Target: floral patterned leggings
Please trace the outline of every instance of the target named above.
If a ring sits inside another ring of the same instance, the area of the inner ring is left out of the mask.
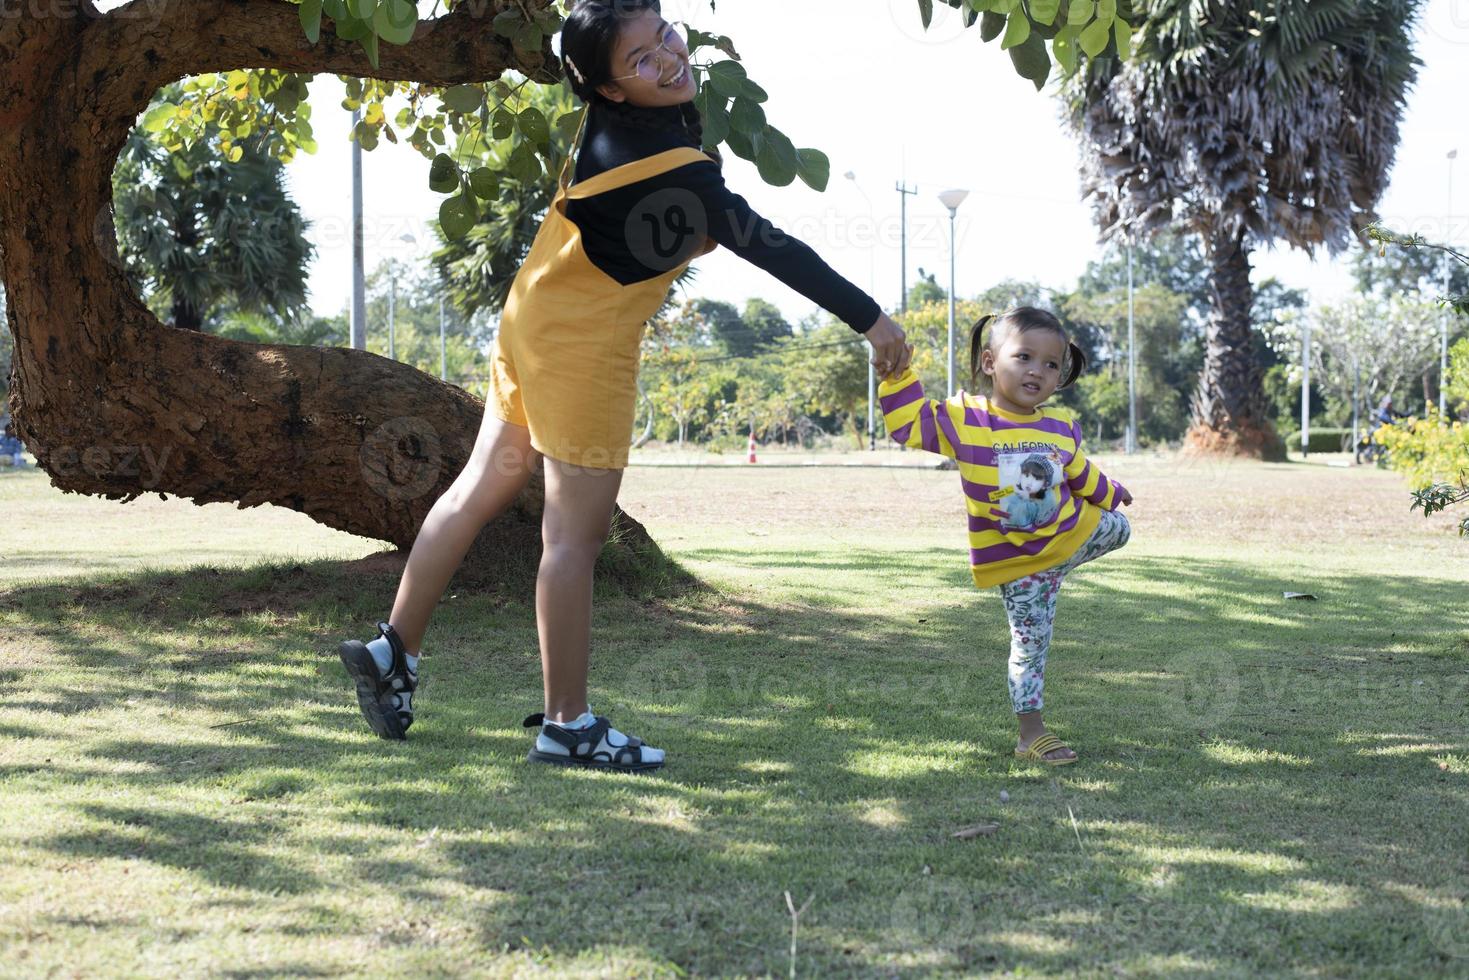
[[[1082,547],[1062,565],[1003,584],[999,587],[1011,628],[1012,638],[1008,672],[1008,686],[1013,708],[1017,714],[1040,711],[1043,706],[1044,669],[1051,640],[1057,601],[1064,576],[1080,565],[1120,548],[1128,542],[1131,531],[1129,522],[1122,514],[1114,511],[1103,511],[1098,527]]]

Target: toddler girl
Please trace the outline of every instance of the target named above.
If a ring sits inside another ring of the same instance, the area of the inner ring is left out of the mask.
[[[1074,763],[1077,754],[1046,730],[1041,715],[1044,672],[1061,581],[1073,568],[1123,546],[1130,537],[1130,524],[1115,508],[1133,502],[1130,493],[1088,461],[1081,450],[1082,429],[1070,411],[1042,404],[1057,390],[1073,383],[1085,367],[1085,357],[1052,314],[1028,306],[980,319],[973,329],[970,347],[971,386],[976,386],[982,373],[988,394],[959,393],[945,401],[927,399],[911,369],[879,386],[886,427],[895,441],[956,459],[967,504],[972,574],[978,587],[999,586],[1011,628],[1009,692],[1020,730],[1015,756],[1052,765]]]

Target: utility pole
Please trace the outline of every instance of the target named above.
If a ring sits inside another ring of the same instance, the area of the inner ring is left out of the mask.
[[[360,111],[354,110],[352,114],[353,132],[352,146],[353,278],[350,344],[355,349],[366,350],[365,298],[364,244],[363,237],[363,193],[361,144],[355,139],[355,131],[360,119]]]

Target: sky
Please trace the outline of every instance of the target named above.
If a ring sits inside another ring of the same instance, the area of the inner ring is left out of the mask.
[[[951,8],[937,3],[933,27],[922,30],[915,0],[719,0],[712,14],[708,0],[663,0],[663,16],[733,37],[751,77],[768,91],[767,116],[799,145],[820,148],[831,158],[832,180],[823,194],[798,181],[781,189],[764,184],[753,165],[726,153],[725,180],[759,212],[813,247],[827,262],[891,310],[900,298],[900,180],[919,193],[908,197],[908,284],[923,268],[948,284],[949,220],[937,194],[952,187],[971,191],[956,220],[956,293],[965,297],[1008,277],[1066,288],[1101,251],[1089,207],[1079,199],[1078,148],[1061,123],[1057,99],[1017,76],[1007,54],[960,26]],[[1416,32],[1416,52],[1423,63],[1400,128],[1401,143],[1379,214],[1390,227],[1466,245],[1469,237],[1469,0],[1428,0]],[[289,188],[309,220],[318,255],[310,271],[310,304],[321,315],[343,311],[351,283],[349,114],[339,106],[342,88],[334,76],[320,76],[312,88],[313,120],[320,151],[288,166]],[[427,188],[427,161],[409,148],[385,143],[364,156],[366,264],[370,271],[382,258],[420,259],[433,249],[430,226],[442,197]],[[792,323],[816,311],[816,305],[722,248],[694,263],[698,275],[687,293],[742,304],[751,296],[772,300]],[[1351,289],[1346,257],[1311,256],[1283,247],[1255,254],[1255,281],[1272,275],[1325,301]],[[1462,150],[1453,178],[1447,151]],[[1451,179],[1458,184],[1450,220]]]

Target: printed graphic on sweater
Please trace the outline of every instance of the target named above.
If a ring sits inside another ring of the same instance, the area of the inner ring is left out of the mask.
[[[1062,462],[1056,450],[1008,449],[996,445],[1000,488],[992,494],[997,506],[996,514],[1001,530],[1027,530],[1046,525],[1057,515],[1061,500],[1059,485],[1063,479]]]

